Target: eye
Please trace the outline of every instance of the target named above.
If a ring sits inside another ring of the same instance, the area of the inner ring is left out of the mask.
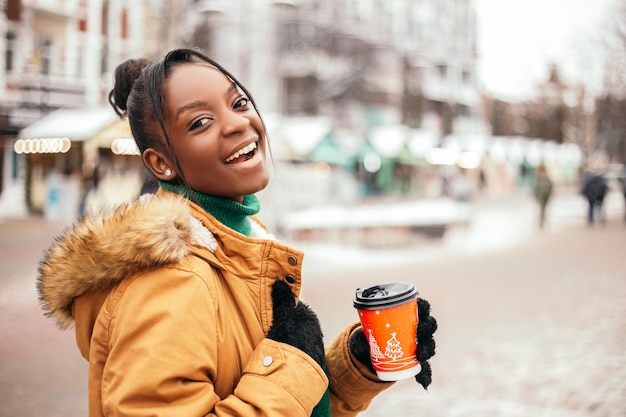
[[[239,108],[245,108],[249,105],[250,101],[250,99],[246,97],[242,97],[235,102],[233,107],[236,109]]]
[[[189,130],[192,131],[196,129],[200,128],[210,123],[211,119],[208,117],[203,117],[193,122],[190,127]]]

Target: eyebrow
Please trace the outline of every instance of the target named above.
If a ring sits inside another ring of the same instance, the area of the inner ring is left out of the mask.
[[[179,107],[176,113],[176,120],[178,120],[183,113],[190,110],[200,107],[204,106],[206,105],[206,101],[196,101],[189,103]],[[230,94],[230,93],[238,88],[238,86],[233,82],[232,82],[229,87],[226,91],[226,94]]]
[[[182,106],[178,108],[176,115],[176,120],[178,120],[179,119],[181,114],[189,110],[204,106],[207,103],[204,101],[195,101],[190,103],[189,103]]]

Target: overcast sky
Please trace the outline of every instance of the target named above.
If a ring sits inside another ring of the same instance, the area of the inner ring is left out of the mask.
[[[475,0],[477,10],[478,28],[479,62],[478,76],[481,84],[489,92],[502,98],[511,99],[523,99],[534,95],[536,85],[546,79],[548,64],[557,61],[567,81],[583,79],[598,84],[602,32],[608,25],[610,5],[616,0]]]

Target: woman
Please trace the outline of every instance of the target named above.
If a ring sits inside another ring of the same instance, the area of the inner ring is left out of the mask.
[[[41,262],[38,289],[44,310],[63,327],[75,326],[78,348],[89,363],[89,416],[324,416],[352,416],[365,409],[373,397],[393,384],[377,380],[369,361],[369,348],[358,323],[349,325],[324,352],[321,328],[313,311],[299,299],[303,253],[276,241],[255,216],[260,207],[255,193],[267,186],[269,178],[266,162],[267,133],[250,94],[228,71],[196,50],[181,49],[169,52],[161,61],[129,60],[118,66],[109,100],[119,116],[127,116],[145,165],[159,181],[160,189],[112,212],[85,218],[57,239]],[[426,301],[420,301],[419,353],[424,368],[417,380],[426,388],[431,378],[427,360],[434,354],[433,332],[437,328]]]

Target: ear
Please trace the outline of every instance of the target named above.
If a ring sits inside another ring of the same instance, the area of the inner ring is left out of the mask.
[[[169,161],[169,159],[159,152],[152,148],[148,148],[142,153],[142,158],[145,165],[159,180],[168,181],[174,180],[177,176],[177,174],[174,168],[174,164]]]

